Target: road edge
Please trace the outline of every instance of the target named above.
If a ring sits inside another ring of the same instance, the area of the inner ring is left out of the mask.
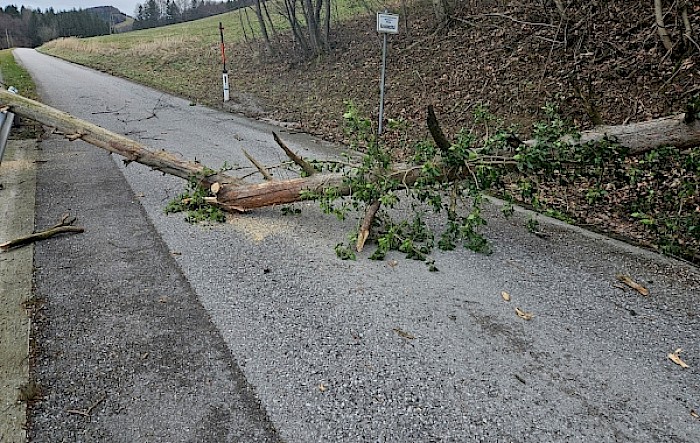
[[[27,417],[27,401],[31,401],[34,393],[28,393],[29,381],[29,345],[31,325],[28,302],[32,297],[34,245],[29,245],[0,253],[0,441],[10,443],[23,443],[27,441],[26,421]],[[0,213],[8,215],[5,222],[0,224],[0,243],[33,232],[35,219],[36,167],[35,159],[37,143],[33,140],[10,140],[0,168]]]

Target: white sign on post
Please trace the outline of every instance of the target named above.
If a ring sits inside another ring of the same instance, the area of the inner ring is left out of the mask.
[[[383,13],[377,13],[377,32],[379,33],[398,34],[399,20],[399,16],[395,14]]]

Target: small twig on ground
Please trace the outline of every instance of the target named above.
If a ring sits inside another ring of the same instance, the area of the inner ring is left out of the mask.
[[[81,415],[85,417],[90,417],[93,410],[102,402],[106,399],[107,395],[103,394],[99,399],[88,408],[86,410],[70,409],[65,412],[73,414]]]
[[[5,251],[10,249],[27,245],[37,241],[47,239],[62,233],[80,233],[84,232],[84,228],[72,225],[77,219],[66,213],[62,218],[61,222],[48,229],[22,237],[0,244],[0,250]]]
[[[486,17],[497,17],[507,19],[517,23],[532,26],[537,26],[555,28],[559,26],[548,23],[535,22],[523,21],[515,18],[506,14],[498,13],[487,13],[483,14],[469,15],[463,19]]]

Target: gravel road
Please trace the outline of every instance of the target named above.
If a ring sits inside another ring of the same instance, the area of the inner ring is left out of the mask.
[[[545,239],[527,233],[524,213],[504,220],[495,208],[489,209],[487,232],[495,252],[487,257],[464,250],[434,255],[440,272],[430,273],[424,264],[393,256],[398,262],[338,261],[332,248],[352,226],[321,214],[312,204],[300,204],[301,216],[284,216],[279,209],[264,209],[215,226],[189,225],[178,215],[163,215],[164,205],[184,188],[182,182],[134,164],[125,169],[119,160],[80,144],[73,145],[53,139],[43,143],[44,161],[38,171],[37,224],[47,224],[69,209],[90,229],[84,234],[47,241],[36,246],[36,287],[47,300],[36,370],[48,396],[33,410],[31,436],[38,441],[170,441],[253,441],[245,435],[268,441],[504,442],[700,442],[700,370],[700,275],[697,268],[564,225],[542,221]],[[43,102],[158,148],[165,148],[210,165],[245,163],[240,148],[269,164],[282,160],[267,125],[210,109],[134,84],[23,49],[14,54],[34,76]],[[306,135],[282,133],[292,147],[304,155],[325,156],[334,150]],[[651,290],[648,298],[619,286],[615,274],[628,274]],[[666,357],[678,347],[690,367],[684,370]],[[87,418],[65,412],[68,408],[88,407],[104,397]],[[529,322],[516,316],[515,306],[535,314]],[[166,422],[161,428],[146,418],[151,413]],[[113,276],[104,286],[94,272]],[[168,307],[168,320],[160,319],[162,306]],[[511,293],[511,302],[502,300],[501,291]],[[161,295],[173,301],[159,304]]]

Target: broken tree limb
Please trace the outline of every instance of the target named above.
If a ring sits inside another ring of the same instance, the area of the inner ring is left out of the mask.
[[[272,132],[274,139],[287,156],[291,160],[301,168],[307,176],[313,175],[316,171],[312,165],[306,161],[300,156],[291,151],[281,139],[276,132]]]
[[[265,167],[251,155],[244,149],[241,149],[244,155],[256,168],[263,176],[265,180],[269,181],[274,180],[272,176],[269,172],[266,167]]]
[[[364,245],[366,241],[369,236],[372,225],[375,217],[381,205],[380,201],[376,199],[366,210],[365,216],[359,230],[356,244],[356,248],[357,252],[362,252]]]
[[[0,250],[4,251],[33,243],[37,241],[47,239],[62,233],[80,233],[84,232],[84,228],[72,225],[77,219],[66,214],[62,218],[61,222],[48,229],[22,237],[0,244]]]
[[[428,105],[427,112],[427,125],[430,133],[437,146],[440,151],[444,152],[448,151],[452,144],[452,143],[448,141],[443,132],[434,111],[433,105]]]
[[[125,162],[135,162],[140,163],[167,174],[176,176],[187,180],[193,177],[200,177],[201,183],[208,187],[215,182],[226,183],[241,183],[240,179],[219,173],[215,174],[208,174],[211,170],[199,163],[183,160],[166,151],[155,151],[142,144],[66,113],[33,100],[28,99],[19,95],[0,90],[0,104],[9,106],[15,114],[34,120],[46,126],[52,127],[66,135],[69,140],[79,139],[98,147],[125,157]]]

